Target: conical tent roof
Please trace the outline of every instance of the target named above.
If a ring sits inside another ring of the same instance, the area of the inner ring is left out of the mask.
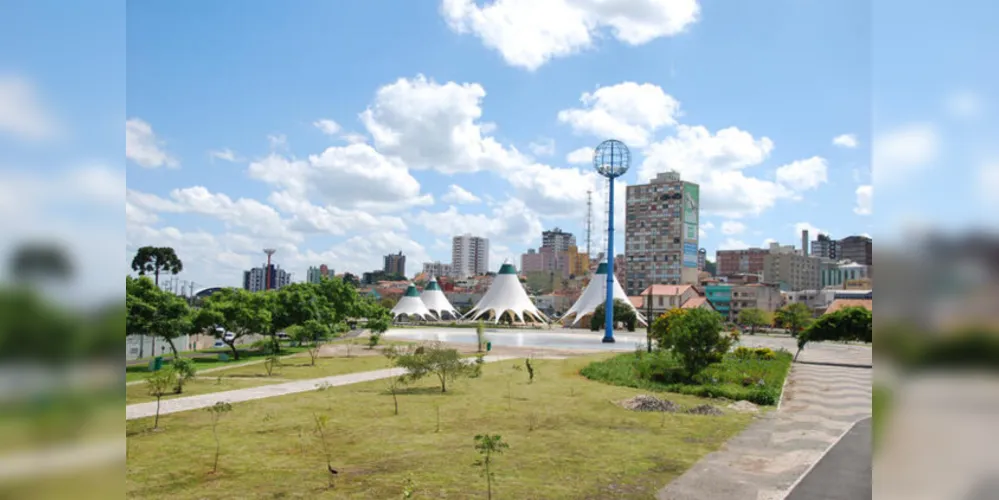
[[[397,319],[401,316],[416,317],[424,320],[435,318],[423,301],[415,285],[410,283],[405,293],[391,311],[393,319]]]
[[[472,320],[481,319],[492,320],[497,324],[505,312],[511,312],[517,322],[525,323],[529,320],[533,322],[548,322],[547,317],[537,309],[528,296],[521,283],[513,266],[505,262],[500,269],[488,291],[476,305],[465,317]]]
[[[435,277],[431,277],[430,281],[424,289],[421,295],[421,299],[426,306],[438,319],[442,319],[445,313],[456,319],[461,316],[448,300],[439,285]]]
[[[601,262],[583,293],[569,311],[560,320],[568,326],[577,326],[584,317],[593,313],[599,305],[606,303],[606,284],[607,266],[606,262]],[[621,299],[636,313],[639,323],[645,325],[646,321],[642,314],[631,303],[620,284],[614,275],[613,280],[613,299]]]

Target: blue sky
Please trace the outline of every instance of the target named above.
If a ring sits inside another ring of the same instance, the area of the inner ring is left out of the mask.
[[[187,263],[183,278],[205,286],[238,283],[242,269],[260,263],[264,246],[278,247],[277,261],[301,279],[310,264],[357,272],[379,267],[382,254],[403,249],[412,275],[423,260],[449,260],[449,236],[468,231],[491,238],[493,267],[540,243],[540,230],[559,226],[582,238],[587,188],[601,201],[600,183],[577,151],[614,136],[630,144],[634,158],[625,183],[641,182],[652,173],[671,168],[702,184],[702,248],[761,246],[767,239],[797,244],[800,227],[825,230],[837,237],[861,233],[889,237],[898,224],[984,220],[983,203],[953,203],[937,209],[910,194],[936,189],[964,201],[982,199],[982,186],[999,185],[997,155],[990,100],[998,70],[980,57],[997,42],[982,23],[997,11],[991,3],[966,0],[942,10],[928,1],[892,2],[773,0],[751,3],[685,0],[606,2],[599,16],[588,1],[551,2],[375,1],[370,2],[188,0],[159,2],[95,2],[86,9],[53,2],[24,2],[1,22],[0,41],[19,48],[3,61],[4,77],[21,79],[37,98],[38,111],[67,132],[59,141],[25,141],[0,119],[3,161],[40,176],[96,162],[114,175],[127,172],[124,261],[137,245],[173,245]],[[82,219],[102,214],[93,204],[61,214]],[[870,208],[873,183],[879,188],[877,217]],[[624,250],[620,230],[615,248]]]

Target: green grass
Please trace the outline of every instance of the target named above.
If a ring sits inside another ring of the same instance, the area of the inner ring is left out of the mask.
[[[762,405],[774,405],[778,402],[785,378],[790,368],[792,354],[781,351],[774,360],[741,360],[728,353],[722,362],[711,365],[691,381],[686,381],[682,375],[680,363],[669,352],[639,353],[621,354],[605,360],[595,361],[583,369],[581,373],[588,378],[610,384],[664,392],[670,392],[696,396],[748,401]],[[763,379],[763,386],[757,383]]]
[[[126,422],[129,458],[125,477],[128,498],[222,499],[227,498],[334,498],[379,499],[400,498],[407,477],[413,475],[417,498],[458,499],[485,498],[485,483],[474,463],[477,457],[472,440],[477,433],[499,434],[511,447],[494,460],[496,498],[576,499],[581,498],[647,498],[745,427],[753,416],[732,412],[717,417],[682,414],[658,414],[626,411],[614,402],[640,394],[637,390],[593,382],[577,374],[594,357],[536,361],[537,379],[528,385],[526,372],[513,369],[514,360],[486,364],[481,378],[450,384],[448,393],[441,394],[435,379],[427,379],[398,396],[400,415],[393,415],[393,401],[383,380],[237,404],[219,423],[221,445],[220,472],[210,474],[214,449],[209,414],[201,410],[161,416],[159,432],[148,431],[152,418]],[[314,415],[328,415],[328,442],[333,466],[339,470],[334,490],[327,489],[326,462],[314,430]],[[703,403],[703,399],[680,395],[670,399],[688,407]],[[441,427],[437,433],[437,408]]]
[[[227,366],[237,366],[248,362],[265,358],[270,355],[263,351],[248,349],[238,349],[240,356],[239,360],[233,359],[229,348],[180,353],[182,357],[186,357],[194,360],[196,370],[202,370]],[[148,369],[148,363],[151,358],[147,358],[143,364],[134,364],[125,368],[127,382],[146,379],[152,373]],[[280,355],[283,356],[305,352],[307,348],[283,346]],[[172,355],[164,356],[164,366],[168,366],[172,360]],[[229,355],[228,360],[224,361],[217,358],[220,353]]]
[[[268,376],[263,362],[246,366],[235,366],[230,369],[210,373],[186,383],[182,394],[166,396],[162,399],[167,399],[239,389],[303,379],[319,378],[350,373],[367,371],[390,367],[390,361],[382,355],[370,353],[364,356],[325,358],[317,359],[315,366],[311,366],[309,357],[300,355],[292,358],[283,360],[281,365],[273,370],[272,375]],[[148,392],[146,384],[135,384],[126,387],[126,405],[156,400]]]

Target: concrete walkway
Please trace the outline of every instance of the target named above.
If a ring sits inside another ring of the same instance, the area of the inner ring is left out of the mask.
[[[871,389],[872,369],[809,363],[830,363],[856,365],[871,365],[871,349],[838,344],[810,344],[792,368],[779,409],[762,416],[742,433],[725,444],[720,450],[708,455],[658,493],[659,500],[781,500],[805,473],[811,469],[854,423],[871,416]],[[743,337],[743,345],[753,346],[784,347],[793,352],[793,340],[781,341],[774,339]],[[866,457],[850,456],[847,460],[870,460],[869,451]],[[863,488],[870,490],[870,478]]]
[[[867,418],[857,423],[802,479],[791,491],[786,500],[859,500],[872,498],[872,453],[871,444],[872,430],[871,419]]]
[[[371,381],[402,375],[405,371],[400,368],[391,368],[371,371],[295,381],[249,388],[162,400],[160,404],[160,415],[163,415],[209,407],[220,401],[235,403],[299,393],[310,391],[324,384],[333,387]],[[156,401],[126,406],[126,420],[155,416],[156,410]],[[486,363],[520,358],[516,356],[485,356],[484,360]]]

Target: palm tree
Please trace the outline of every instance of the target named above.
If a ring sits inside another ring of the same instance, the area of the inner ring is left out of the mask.
[[[140,275],[144,275],[150,272],[154,274],[154,283],[158,288],[158,280],[160,272],[168,272],[174,276],[183,270],[183,266],[182,262],[171,247],[158,247],[146,246],[139,248],[131,264],[132,269]]]

